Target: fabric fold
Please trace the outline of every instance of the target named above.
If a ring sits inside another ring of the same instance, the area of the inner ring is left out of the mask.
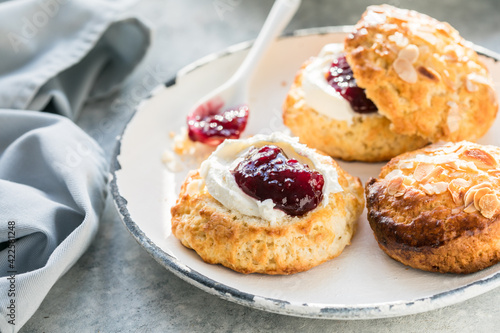
[[[70,121],[63,117],[39,112],[4,110],[0,112],[0,142],[9,144],[0,154],[0,230],[0,290],[7,296],[6,290],[13,290],[12,297],[0,297],[0,332],[15,331],[23,325],[34,312],[57,279],[83,254],[97,231],[99,218],[104,206],[107,180],[107,163],[102,150],[97,143]],[[8,307],[12,301],[15,306],[12,317]],[[13,283],[8,280],[14,275]]]
[[[85,252],[98,230],[99,219],[105,203],[108,168],[104,153],[97,143],[71,121],[77,118],[84,103],[106,96],[115,91],[143,58],[150,44],[150,29],[140,20],[122,13],[138,0],[113,1],[109,0],[25,0],[0,2],[0,110],[0,295],[0,333],[17,332],[35,312],[53,285]]]
[[[50,0],[42,1],[30,0],[28,1],[12,1],[0,4],[0,93],[0,107],[12,109],[43,110],[51,103],[56,112],[75,120],[82,106],[85,101],[105,96],[116,89],[143,58],[150,43],[150,30],[140,19],[123,16],[122,12],[133,1],[79,0],[75,1],[59,0]]]

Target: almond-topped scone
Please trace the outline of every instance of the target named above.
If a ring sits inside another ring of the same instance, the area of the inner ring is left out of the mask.
[[[465,41],[454,28],[447,23],[439,21],[418,12],[383,5],[368,7],[362,18],[355,26],[355,31],[346,38],[345,43],[346,58],[352,69],[358,85],[366,90],[366,94],[377,106],[379,113],[387,117],[391,122],[391,129],[398,134],[418,135],[432,142],[447,141],[475,140],[484,135],[491,126],[497,113],[498,107],[497,96],[493,88],[492,80],[485,65],[481,61],[469,42]]]
[[[490,266],[500,261],[500,147],[486,146],[463,141],[458,143],[434,144],[428,147],[396,157],[383,167],[378,179],[370,179],[365,186],[369,221],[380,248],[390,256],[406,265],[423,270],[447,273],[472,273]]]
[[[384,5],[368,7],[352,33],[347,36],[343,44],[327,44],[317,57],[307,60],[299,71],[285,101],[283,108],[283,117],[285,125],[306,144],[338,158],[370,162],[387,160],[404,152],[420,148],[431,142],[468,140],[473,141],[484,135],[491,126],[497,114],[498,104],[492,81],[487,69],[471,46],[450,25],[413,11]]]
[[[426,145],[429,141],[415,135],[401,135],[390,130],[390,121],[377,111],[377,107],[366,96],[363,89],[357,87],[353,76],[345,57],[342,44],[326,44],[318,55],[306,61],[297,74],[283,106],[283,122],[304,143],[337,158],[369,162],[384,161],[404,152],[420,148]]]
[[[172,232],[186,247],[194,249],[204,261],[214,264],[221,264],[241,273],[290,274],[307,270],[339,255],[350,241],[355,229],[356,221],[364,207],[363,189],[360,180],[344,172],[332,158],[324,155],[283,134],[275,133],[269,136],[259,135],[243,140],[225,140],[201,166],[199,170],[190,173],[183,184],[176,204],[172,209]]]

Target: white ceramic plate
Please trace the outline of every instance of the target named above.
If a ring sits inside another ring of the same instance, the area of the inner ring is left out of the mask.
[[[431,310],[462,301],[488,291],[500,285],[500,265],[469,275],[458,275],[429,273],[405,267],[387,256],[378,248],[366,219],[366,210],[358,221],[359,227],[351,243],[339,257],[306,272],[288,276],[243,275],[221,266],[204,263],[195,252],[182,246],[170,232],[170,207],[174,204],[181,184],[188,170],[170,172],[162,162],[162,154],[171,144],[170,132],[179,130],[185,123],[185,116],[194,102],[227,79],[246,55],[250,43],[242,43],[217,54],[208,56],[181,70],[176,77],[154,91],[151,97],[142,102],[123,134],[117,149],[113,172],[112,193],[126,226],[139,243],[159,262],[179,277],[208,292],[230,301],[267,311],[298,316],[335,319],[365,319],[406,315]],[[281,105],[296,72],[305,59],[317,53],[325,43],[342,42],[348,27],[334,27],[299,31],[280,39],[272,46],[257,70],[251,85],[250,98],[251,114],[245,135],[283,130],[281,115]],[[340,165],[364,182],[371,176],[378,176],[381,164],[346,163]],[[478,50],[490,57],[484,57],[496,81],[500,80],[500,64],[491,59],[499,57],[485,50]],[[500,137],[492,135],[500,131],[499,119],[481,142],[500,146]]]

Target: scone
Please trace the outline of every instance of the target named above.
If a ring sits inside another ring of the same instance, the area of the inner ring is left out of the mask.
[[[305,271],[339,255],[349,243],[355,230],[356,222],[364,207],[363,189],[359,179],[351,176],[341,169],[333,159],[303,145],[296,140],[278,132],[268,136],[259,135],[243,140],[225,140],[201,166],[199,170],[190,173],[183,184],[177,202],[172,208],[172,232],[186,247],[194,249],[203,260],[212,264],[221,264],[241,273],[289,274]]]
[[[468,42],[464,41],[452,27],[419,13],[385,5],[369,7],[343,44],[327,44],[317,57],[307,61],[299,71],[285,101],[283,109],[283,119],[286,126],[305,143],[338,158],[370,162],[386,160],[405,152],[420,148],[431,142],[448,141],[475,140],[485,134],[494,121],[498,108],[497,97],[488,71]]]
[[[398,134],[418,135],[432,142],[447,141],[475,140],[484,135],[491,126],[497,113],[498,104],[492,81],[487,69],[469,43],[462,38],[457,31],[448,24],[411,10],[400,9],[387,5],[369,7],[355,27],[355,31],[345,39],[346,56],[359,86],[365,89],[367,95],[377,106],[379,113],[387,117],[391,122],[391,129]]]
[[[368,162],[384,161],[404,152],[420,148],[428,144],[428,140],[415,135],[401,135],[390,130],[390,121],[374,109],[366,113],[355,112],[349,102],[340,95],[328,82],[327,78],[333,61],[343,55],[343,46],[339,44],[327,44],[321,51],[317,57],[312,58],[305,62],[297,74],[283,105],[283,122],[303,143],[322,151],[333,157],[349,161],[354,160]]]
[[[382,169],[378,179],[370,179],[365,186],[369,222],[380,248],[392,258],[412,267],[428,271],[447,273],[472,273],[490,266],[500,261],[500,147],[486,146],[463,141],[458,143],[440,143],[412,152],[406,153],[393,159]]]

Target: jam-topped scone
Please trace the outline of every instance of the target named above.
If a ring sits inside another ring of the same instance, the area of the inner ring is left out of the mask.
[[[378,179],[370,179],[366,185],[366,193],[369,222],[380,248],[393,258],[406,265],[423,270],[447,273],[472,273],[490,266],[500,261],[500,148],[462,141],[458,143],[435,144],[419,150],[403,154],[393,159],[382,169]]]
[[[225,140],[207,160],[203,162],[199,170],[190,173],[183,184],[176,204],[172,209],[172,232],[186,247],[194,249],[204,261],[214,264],[221,264],[241,273],[290,274],[307,270],[339,255],[350,241],[355,229],[355,223],[364,208],[364,197],[361,182],[341,169],[333,159],[303,145],[296,140],[278,132],[268,136],[259,135],[243,140]]]
[[[396,133],[410,135],[418,135],[432,142],[447,141],[475,140],[484,135],[491,126],[497,113],[498,107],[497,96],[493,88],[493,83],[486,67],[472,48],[471,43],[464,40],[455,29],[448,24],[411,10],[400,9],[387,5],[368,7],[362,18],[355,27],[355,31],[346,38],[345,43],[346,56],[359,86],[365,89],[367,95],[377,106],[379,113],[387,117],[391,122],[391,129]]]
[[[374,103],[366,97],[364,90],[358,87],[345,57],[342,44],[327,44],[321,51],[318,56],[307,61],[297,74],[283,106],[283,120],[286,126],[290,128],[293,134],[299,137],[301,142],[318,149],[333,157],[349,160],[372,162],[387,160],[401,153],[422,147],[427,144],[427,140],[415,135],[400,135],[390,130],[390,121],[378,112]]]
[[[498,108],[497,97],[488,71],[468,42],[462,39],[456,31],[446,23],[442,23],[423,14],[386,5],[369,7],[342,45],[334,44],[326,46],[318,56],[306,62],[297,75],[284,104],[284,123],[305,143],[338,158],[371,162],[385,160],[404,152],[422,147],[430,142],[447,141],[475,140],[485,134],[494,121]]]

